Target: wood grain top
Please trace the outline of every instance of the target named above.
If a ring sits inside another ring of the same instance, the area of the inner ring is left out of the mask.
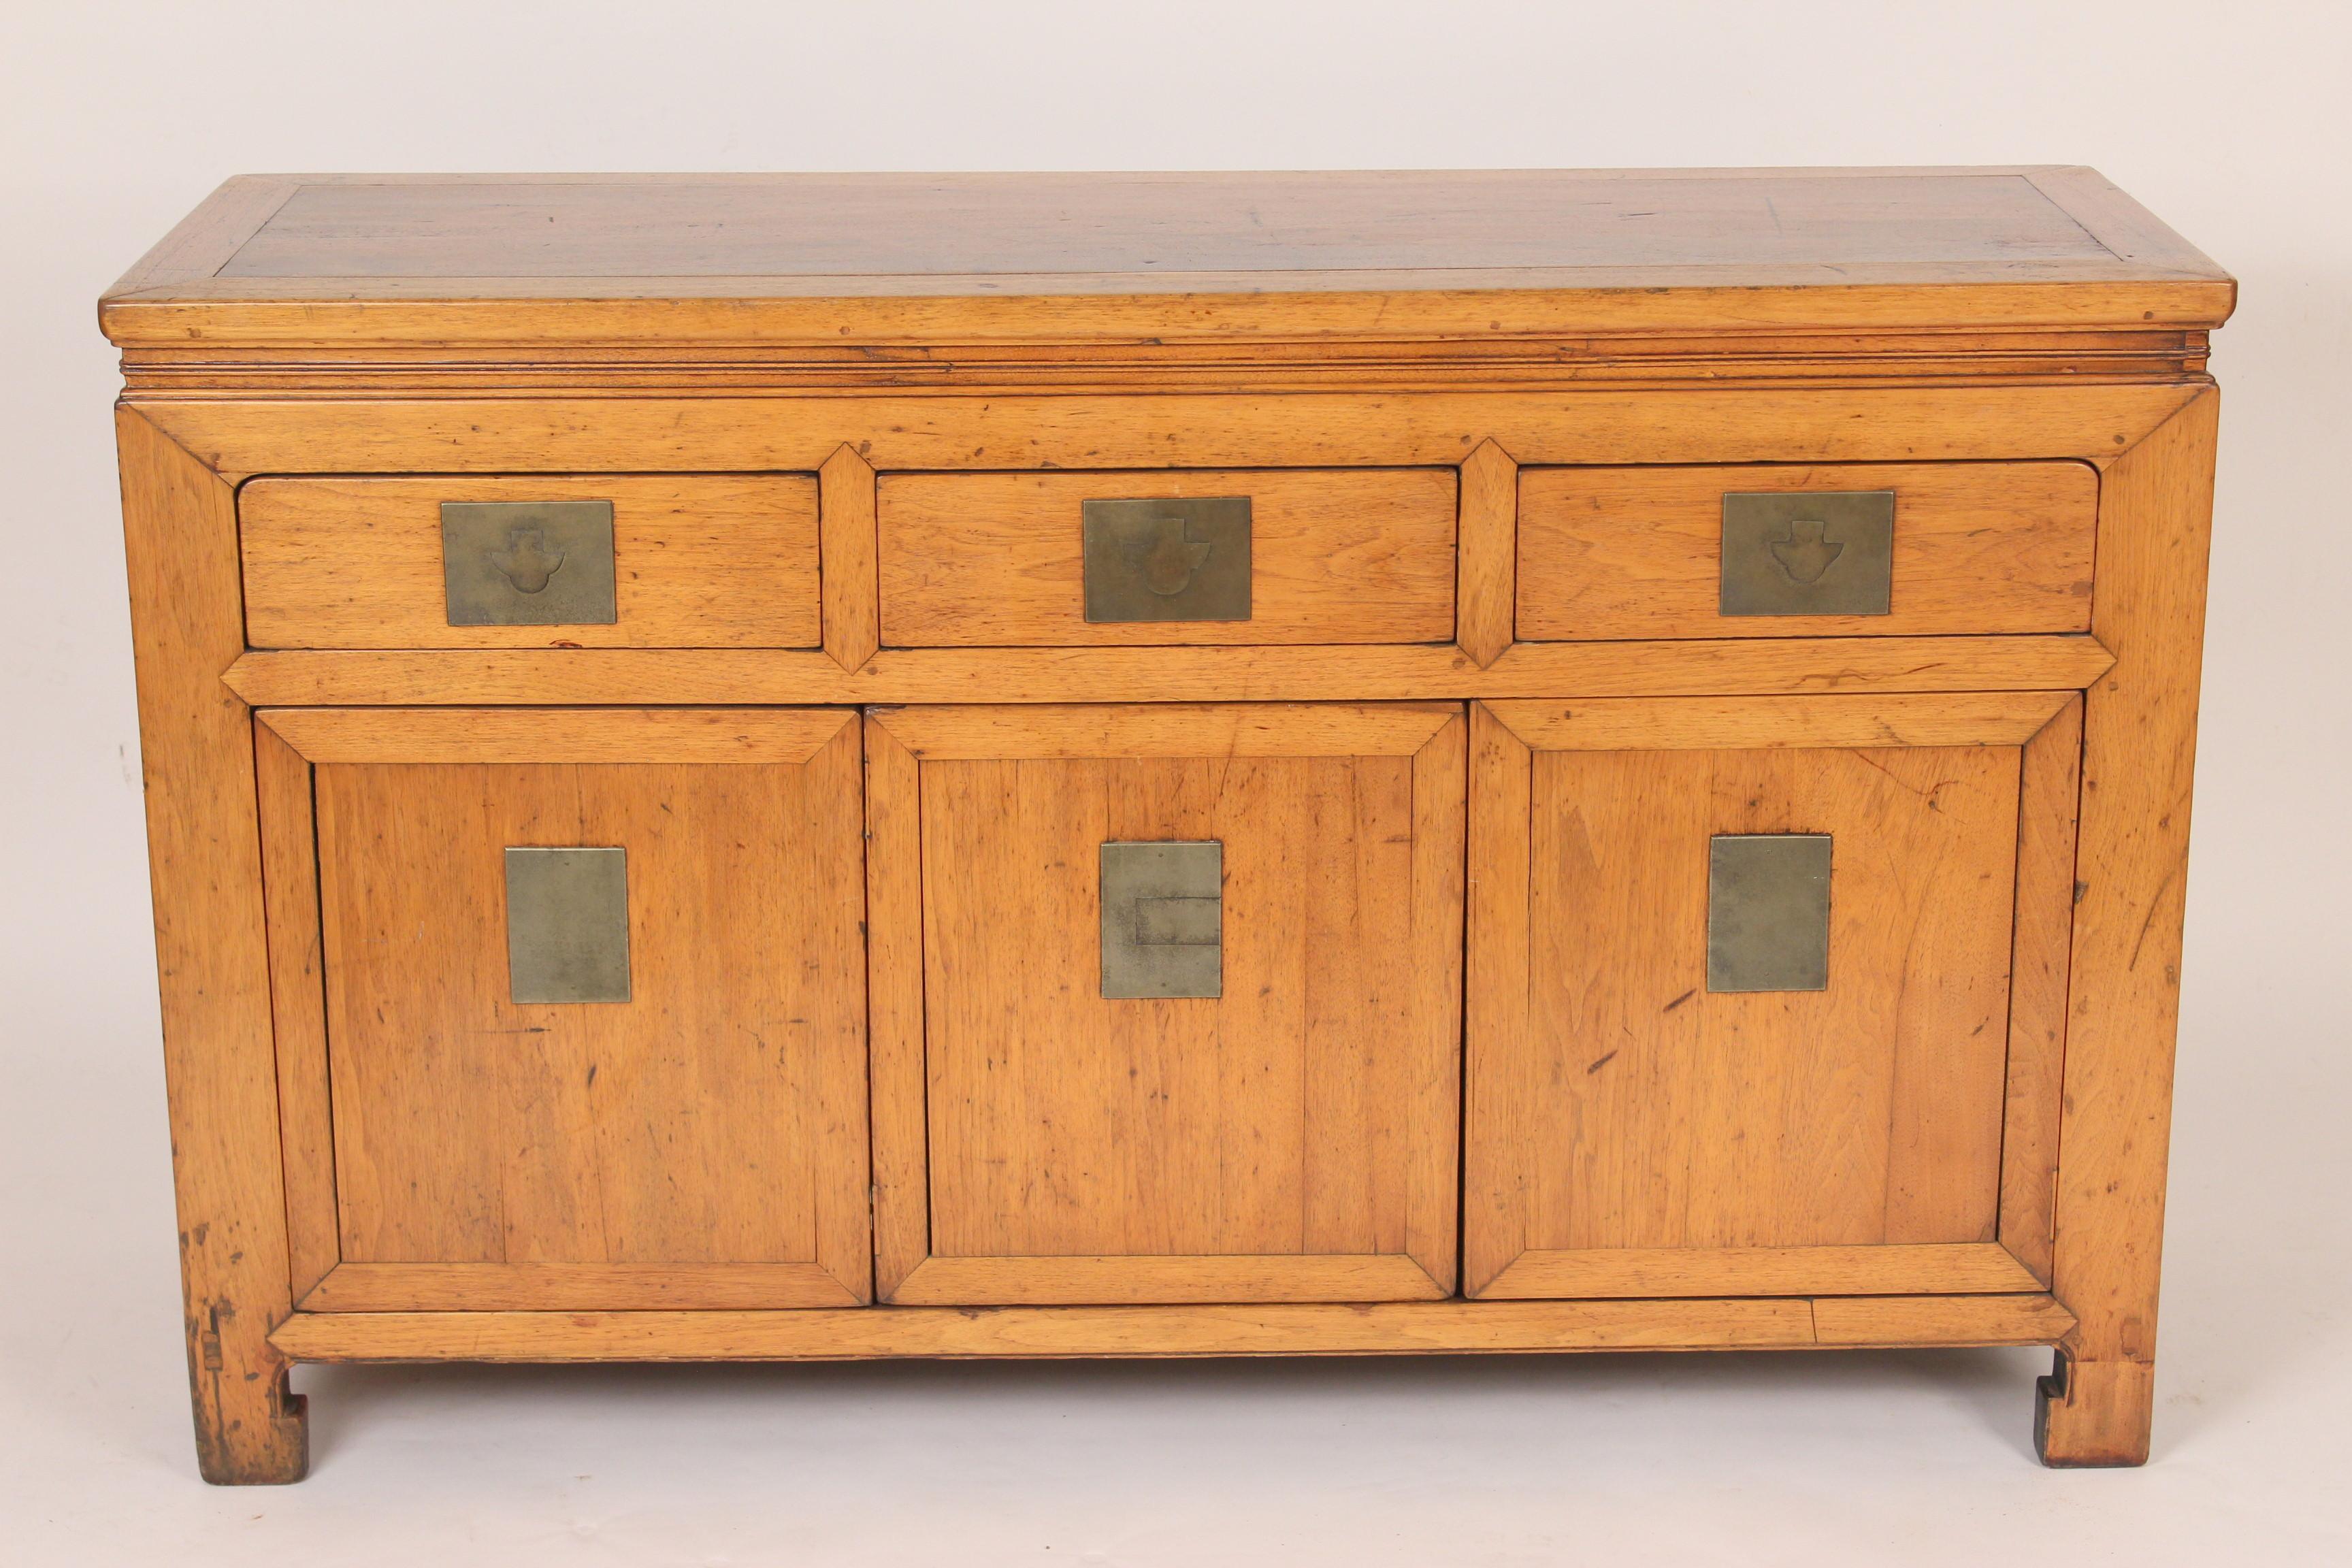
[[[373,176],[240,177],[223,186],[104,297],[100,320],[120,345],[335,346],[400,342],[550,344],[1132,340],[1159,337],[1389,337],[1517,331],[2021,326],[2213,326],[2229,313],[2234,287],[2221,269],[2101,177],[2083,168],[1927,170],[1212,174]]]

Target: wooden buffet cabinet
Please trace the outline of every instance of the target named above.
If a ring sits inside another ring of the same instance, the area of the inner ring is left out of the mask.
[[[2053,1465],[2146,1458],[2215,411],[2206,338],[2232,308],[2230,279],[2091,171],[2023,170],[977,176],[244,178],[226,184],[103,300],[127,384],[118,416],[195,1426],[207,1479],[289,1481],[307,1461],[291,1363],[1252,1354],[2053,1344],[2037,1429]]]

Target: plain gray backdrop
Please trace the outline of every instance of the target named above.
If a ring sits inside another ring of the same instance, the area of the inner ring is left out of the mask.
[[[2341,1563],[2352,1559],[2345,1477],[2352,1369],[2347,803],[2352,599],[2352,25],[2340,3],[1980,0],[1969,5],[1780,4],[9,4],[0,14],[1,637],[0,823],[0,1562],[443,1563]],[[2238,274],[2243,304],[2213,354],[2225,399],[2154,1458],[2139,1472],[2044,1473],[2030,1459],[2029,1390],[2040,1352],[1004,1366],[299,1371],[314,1412],[315,1477],[295,1489],[210,1490],[195,1479],[186,1413],[111,431],[114,356],[94,329],[95,295],[224,176],[238,172],[1228,168],[1856,164],[2046,162],[2094,163]]]

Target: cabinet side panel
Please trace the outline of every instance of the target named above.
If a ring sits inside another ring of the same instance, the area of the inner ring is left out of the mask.
[[[228,486],[131,409],[117,415],[147,819],[187,1340],[200,1469],[215,1483],[299,1480],[308,1466],[302,1405],[288,1389],[284,1361],[267,1338],[291,1307],[251,721],[247,708],[219,679],[243,650],[234,496]]]
[[[2219,395],[2210,390],[2109,468],[2103,487],[2094,631],[2117,660],[2086,697],[2075,915],[2056,1213],[2053,1290],[2078,1320],[2063,1388],[2046,1389],[2041,1430],[2042,1456],[2053,1464],[2137,1464],[2147,1452],[2190,807]]]

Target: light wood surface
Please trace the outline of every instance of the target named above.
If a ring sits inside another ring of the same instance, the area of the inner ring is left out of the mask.
[[[1830,1291],[1874,1294],[2018,1292],[2040,1289],[2040,1281],[2001,1246],[1990,1243],[1886,1243],[1852,1246],[1653,1247],[1533,1249],[1519,1254],[1480,1295],[1482,1300],[1521,1298],[1656,1298],[1720,1294],[1812,1296]]]
[[[1518,500],[1518,467],[1501,447],[1487,439],[1467,456],[1461,466],[1457,550],[1456,644],[1481,668],[1490,667],[1513,642]]]
[[[524,352],[490,342],[377,343],[355,352],[292,345],[131,347],[122,356],[126,387],[139,395],[557,395],[598,392],[651,395],[934,390],[969,396],[1049,392],[1103,397],[1138,391],[1273,395],[1339,390],[1364,393],[1759,386],[2111,384],[2121,381],[2179,383],[2206,374],[2210,335],[2201,328],[2142,321],[2116,324],[1811,331],[1795,328],[1705,329],[1657,322],[1592,331],[1263,339],[1161,337],[1088,342],[1009,340],[947,344],[816,342],[576,345],[543,342]]]
[[[887,809],[919,819],[920,939],[895,931],[875,962],[922,960],[929,1257],[996,1263],[994,1268],[942,1270],[943,1286],[924,1287],[925,1264],[890,1293],[952,1289],[962,1301],[1029,1300],[1064,1280],[1068,1266],[1024,1260],[1233,1256],[1258,1260],[1253,1299],[1318,1300],[1380,1283],[1336,1284],[1326,1258],[1387,1255],[1411,1262],[1383,1294],[1443,1294],[1453,1282],[1456,975],[1437,946],[1458,944],[1459,882],[1441,869],[1458,855],[1462,766],[1458,714],[1404,709],[1299,710],[1240,749],[1231,710],[1140,709],[1113,720],[1137,736],[1130,753],[1067,742],[1069,726],[1103,727],[1104,715],[1052,712],[990,717],[994,755],[922,758],[924,727],[961,725],[962,710],[877,713],[913,764],[870,770],[868,789],[916,787]],[[1109,840],[1214,839],[1223,844],[1223,999],[1106,1001],[1098,994],[1097,846]],[[1198,1299],[1234,1288],[1217,1276],[1160,1262],[1091,1288],[1122,1300]],[[911,1155],[880,1144],[900,1122],[877,1122],[877,1163],[898,1166]],[[902,894],[871,910],[875,923],[910,917]],[[908,1093],[903,1038],[889,1091]]]
[[[1341,704],[1249,703],[1129,706],[1006,706],[985,704],[881,710],[877,713],[901,744],[922,761],[1156,758],[1160,759],[1411,756],[1460,714],[1458,706],[1424,703]]]
[[[1581,331],[1661,325],[1860,327],[2090,323],[2219,324],[2234,299],[2227,275],[2088,171],[1923,170],[687,176],[271,176],[223,189],[221,216],[189,226],[108,294],[100,323],[124,346],[180,342],[199,322],[214,342],[353,347],[386,342],[911,341]],[[2069,216],[2073,205],[2096,213],[2099,232]]]
[[[1465,1210],[1465,1282],[1474,1295],[1506,1288],[1517,1258],[1636,1248],[1843,1247],[1993,1241],[2000,1173],[2012,872],[2017,834],[2019,753],[2014,744],[1759,750],[1729,731],[1714,750],[1553,750],[1517,732],[1507,710],[1488,716],[1472,791],[1475,854]],[[1829,989],[1812,993],[1711,993],[1706,987],[1708,838],[1717,833],[1831,833],[1834,837]],[[1742,1265],[1727,1258],[1720,1278],[1689,1265],[1691,1293],[1743,1289]],[[1780,1288],[1804,1294],[1841,1288],[1833,1270],[1813,1283],[1793,1269]],[[1995,1247],[2007,1279],[1985,1288],[2030,1287],[2031,1274]],[[1582,1276],[1563,1264],[1559,1289],[1583,1292]]]
[[[698,476],[497,479],[473,477],[256,479],[240,491],[247,637],[257,647],[815,647],[819,641],[817,485],[805,476]],[[612,625],[492,626],[447,624],[440,503],[589,500],[612,502],[617,620]]]
[[[167,1096],[171,1117],[185,1345],[200,1472],[213,1482],[291,1482],[305,1474],[309,1457],[304,1407],[267,1336],[290,1310],[289,1263],[252,727],[247,709],[217,679],[243,648],[232,489],[136,411],[121,409],[117,421]]]
[[[2116,649],[2117,662],[2086,694],[2080,824],[2053,1268],[2053,1287],[2082,1321],[2068,1342],[2063,1393],[2045,1400],[2037,1429],[2045,1461],[2071,1465],[2144,1463],[2147,1452],[2200,659],[2219,394],[2210,391],[2108,470],[2103,492],[2094,628]]]
[[[1533,468],[1521,475],[1517,635],[1530,640],[1699,637],[1884,636],[2082,631],[2088,628],[2098,475],[2087,463]],[[1722,616],[1718,612],[1724,495],[1732,492],[1789,492],[1890,490],[1895,492],[1890,612],[1883,616]]]
[[[824,644],[827,653],[845,670],[856,670],[870,659],[879,644],[876,474],[851,447],[844,445],[827,458],[819,471]]]
[[[869,1063],[876,1293],[888,1301],[930,1253],[928,1152],[924,910],[920,763],[896,737],[886,716],[877,714],[865,722]]]
[[[2196,384],[2100,380],[2009,386],[1933,385],[1440,392],[1408,398],[1344,390],[1286,394],[955,396],[867,394],[815,395],[612,395],[153,398],[141,406],[151,421],[232,481],[260,474],[805,471],[817,469],[853,434],[862,458],[879,470],[1453,467],[1491,438],[1524,465],[1825,463],[2114,459],[2196,397]]]
[[[2114,662],[2095,637],[2074,637],[1760,639],[1513,646],[1486,671],[1453,647],[882,650],[852,676],[824,655],[743,650],[571,650],[488,654],[445,651],[248,653],[230,668],[229,686],[255,706],[404,703],[939,703],[977,698],[1003,702],[1398,700],[1771,693],[2053,690],[2087,686]]]
[[[835,738],[850,716],[838,710],[796,710],[754,708],[566,710],[506,708],[327,709],[270,709],[262,721],[304,757],[315,763],[524,763],[800,764],[809,761]]]
[[[2131,273],[2024,170],[1475,172],[981,174],[451,178],[344,177],[303,182],[217,270],[222,277],[367,279],[522,278],[549,293],[548,279],[708,277],[853,279],[879,291],[887,279],[1103,275],[1182,284],[1186,275],[1640,267],[1817,267],[1825,281],[1854,281],[1834,268],[1908,263],[1940,268],[1937,280],[1958,281],[1973,267],[2017,275],[2036,262],[2076,277]],[[2194,254],[2179,243],[2155,264],[2189,262]]]
[[[863,1289],[809,1262],[533,1261],[508,1262],[344,1262],[333,1269],[301,1300],[305,1311],[626,1310],[672,1309],[704,1310],[857,1307],[866,1298]]]
[[[1532,829],[1536,803],[1532,749],[1485,701],[1469,704],[1471,800],[1466,822],[1465,1068],[1462,1176],[1462,1293],[1479,1298],[1505,1269],[1540,1243],[1528,1193],[1528,1152],[1543,1134],[1544,1120],[1537,1096],[1496,1088],[1507,1074],[1518,1077],[1553,1053],[1534,1010],[1536,910],[1533,896]]]
[[[2062,1107],[2070,933],[2074,902],[2083,703],[2076,695],[2022,748],[2015,909],[2013,923],[2006,1111],[2004,1116],[2000,1239],[2046,1289],[2050,1285],[2055,1175]]]
[[[505,763],[320,760],[314,783],[341,1257],[350,1265],[764,1265],[699,1297],[683,1278],[660,1300],[688,1305],[839,1303],[868,1297],[863,981],[857,914],[861,854],[858,721],[840,713],[764,717],[821,721],[833,734],[809,756],[728,767],[667,761]],[[508,1000],[502,848],[515,844],[616,846],[628,850],[630,1001],[610,1005],[518,1005]],[[358,1298],[373,1310],[453,1304],[461,1276],[375,1271],[364,1286],[336,1270],[318,1288],[331,1303]],[[486,1304],[645,1305],[647,1292],[614,1279],[619,1297],[599,1300],[593,1268],[529,1298],[503,1269],[475,1273]],[[597,725],[607,715],[548,715],[540,721]],[[400,751],[398,713],[377,756]]]
[[[301,1361],[724,1361],[993,1357],[1032,1358],[1454,1353],[2053,1343],[2071,1328],[2072,1317],[2047,1294],[1926,1297],[1766,1299],[1028,1308],[872,1308],[850,1311],[297,1313],[274,1337],[283,1352]]]
[[[2073,1316],[2050,1294],[2033,1293],[2010,1295],[1818,1298],[1811,1302],[1816,1343],[1824,1346],[1927,1347],[1957,1344],[2032,1344],[2054,1342],[2073,1328]]]
[[[247,175],[227,180],[160,240],[109,291],[109,298],[136,295],[151,289],[162,289],[214,275],[299,188],[300,181],[291,177]]]
[[[214,1480],[292,1479],[305,1461],[289,1358],[553,1360],[1425,1352],[2055,1343],[2036,1443],[2053,1465],[2136,1463],[2147,1455],[2215,404],[2205,357],[2235,285],[2091,170],[1984,170],[994,176],[269,176],[231,181],[101,302],[129,386],[119,425],[190,1360],[201,1468]],[[1089,627],[1080,609],[1077,502],[1090,497],[1249,493],[1256,521],[1252,622]],[[614,500],[621,622],[608,628],[449,628],[441,599],[438,501]],[[1724,492],[1895,489],[1894,609],[1886,617],[1722,617],[1716,613]],[[1098,996],[1097,846],[1112,837],[1215,837],[1225,848],[1223,998],[1111,1003]],[[501,847],[521,841],[626,847],[635,1002],[518,1007],[506,1000]],[[1785,830],[1834,836],[1829,990],[1706,992],[1706,839]]]
[[[885,474],[879,483],[882,640],[893,647],[954,646],[1435,643],[1453,637],[1456,476],[1440,468],[1241,472],[1214,470],[1026,474]],[[1087,500],[1245,497],[1251,501],[1250,614],[1246,620],[1089,624],[1084,618],[1081,509]]]
[[[2020,744],[2041,730],[2072,697],[2066,692],[1964,693],[1596,700],[1568,704],[1510,700],[1488,704],[1496,717],[1528,744],[1546,751],[1696,750],[1728,748],[1904,747]]]
[[[254,725],[257,796],[262,850],[285,1195],[290,1294],[300,1301],[340,1260],[340,1233],[335,1193],[323,963],[320,927],[316,834],[310,764],[264,722]]]
[[[910,1306],[972,1303],[1069,1305],[1179,1302],[1352,1302],[1443,1298],[1450,1292],[1411,1258],[1392,1253],[1295,1252],[1274,1256],[1125,1253],[1113,1256],[932,1256],[922,1262],[892,1293],[892,1303]]]

